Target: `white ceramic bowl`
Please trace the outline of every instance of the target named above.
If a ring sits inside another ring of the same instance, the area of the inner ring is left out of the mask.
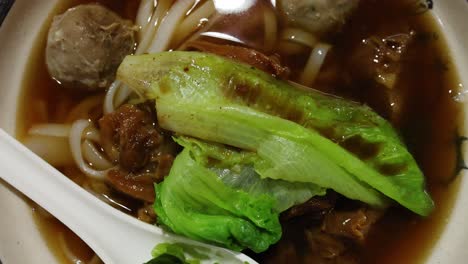
[[[43,37],[49,23],[50,17],[59,0],[17,0],[0,29],[0,127],[12,134],[15,134],[18,105],[21,98],[21,90],[24,77],[27,73],[29,60],[34,58],[34,47],[39,37]],[[57,263],[41,236],[32,218],[31,209],[18,193],[4,183],[0,181],[0,254],[0,258],[4,264],[29,263]],[[444,263],[468,263],[468,229],[466,229],[466,219],[468,219],[468,192],[464,191],[468,189],[468,180],[464,174],[451,216],[447,220],[447,224],[428,261],[429,264]],[[464,0],[445,0],[436,2],[434,12],[446,38],[463,85],[468,90],[468,2]],[[468,123],[465,121],[465,132]]]

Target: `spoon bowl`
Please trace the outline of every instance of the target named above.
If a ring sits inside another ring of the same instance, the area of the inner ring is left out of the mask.
[[[92,248],[105,263],[125,264],[132,263],[145,263],[151,259],[151,251],[154,246],[160,243],[181,243],[211,257],[207,259],[202,259],[201,263],[253,263],[257,263],[244,254],[195,241],[166,232],[160,228],[140,221],[113,208],[77,185],[56,169],[28,149],[0,128],[0,167],[2,171],[1,178],[41,206],[67,226]]]

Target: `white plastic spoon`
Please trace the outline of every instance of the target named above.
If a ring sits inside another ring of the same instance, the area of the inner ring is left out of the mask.
[[[0,128],[0,177],[44,208],[72,230],[84,241],[90,246],[105,263],[114,264],[141,264],[151,259],[151,250],[157,243],[182,243],[198,249],[212,258],[202,260],[202,263],[256,263],[246,255],[191,240],[168,233],[155,226],[144,223],[113,208],[78,186],[57,170],[25,147]]]

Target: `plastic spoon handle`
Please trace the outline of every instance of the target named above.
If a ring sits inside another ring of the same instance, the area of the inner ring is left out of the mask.
[[[211,256],[218,256],[222,259],[222,263],[257,263],[245,255],[191,240],[168,233],[155,226],[144,223],[109,206],[74,183],[61,173],[25,147],[0,128],[0,177],[44,208],[72,230],[84,241],[88,244],[105,263],[114,264],[138,264],[143,263],[151,259],[151,250],[156,244],[167,242],[171,243],[178,242],[201,248]],[[203,263],[212,263],[220,259],[203,260]]]

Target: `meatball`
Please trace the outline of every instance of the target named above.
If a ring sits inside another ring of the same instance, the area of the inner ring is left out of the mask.
[[[321,35],[338,31],[345,23],[347,19],[352,13],[359,3],[359,0],[281,0],[280,3],[281,8],[286,18],[289,22],[317,35]]]
[[[130,21],[121,18],[113,12],[98,4],[78,5],[68,10],[64,13],[55,17],[49,30],[46,51],[46,62],[50,76],[65,86],[74,89],[96,90],[108,87],[114,81],[116,71],[125,56],[133,52],[135,45],[135,39],[134,34],[136,29]]]

